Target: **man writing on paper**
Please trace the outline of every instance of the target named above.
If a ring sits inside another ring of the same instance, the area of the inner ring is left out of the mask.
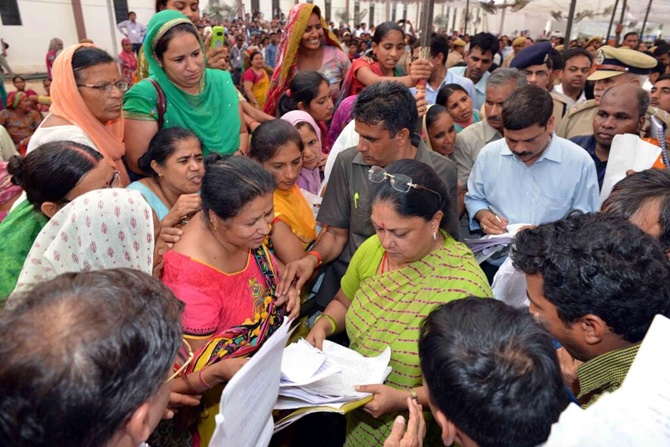
[[[555,352],[550,339],[526,312],[511,307],[497,301],[471,297],[442,305],[433,311],[423,322],[419,342],[421,365],[431,411],[441,429],[442,442],[446,446],[456,443],[464,447],[475,447],[481,445],[512,445],[520,447],[533,447],[546,441],[551,429],[568,402]],[[410,411],[410,428],[405,439],[410,445],[421,445],[415,434],[417,430]],[[384,447],[397,447],[400,423]],[[408,442],[413,437],[414,444]]]
[[[504,103],[502,112],[504,139],[492,142],[483,148],[478,157],[468,180],[468,190],[465,196],[465,203],[470,219],[470,228],[480,229],[486,234],[504,234],[508,224],[526,223],[534,225],[557,220],[573,210],[588,212],[597,211],[599,195],[595,166],[586,152],[574,143],[556,136],[553,131],[553,103],[550,94],[542,87],[529,85],[516,90]],[[482,266],[491,278],[503,260],[494,264],[486,263]]]
[[[576,377],[564,376],[582,407],[586,408],[593,403],[604,393],[616,390],[622,383],[636,355],[640,345],[655,315],[670,316],[670,265],[660,244],[654,238],[621,217],[602,214],[574,215],[558,221],[520,232],[515,239],[512,258],[515,267],[525,273],[531,313],[577,362]]]
[[[611,146],[615,136],[628,133],[638,135],[645,122],[645,114],[649,105],[649,95],[639,86],[632,84],[622,84],[609,88],[602,96],[593,119],[593,134],[574,137],[569,140],[585,149],[593,160],[597,171],[599,187],[602,188]]]

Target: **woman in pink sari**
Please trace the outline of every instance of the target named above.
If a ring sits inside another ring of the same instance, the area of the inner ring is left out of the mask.
[[[135,75],[138,65],[136,54],[132,51],[132,44],[129,38],[122,39],[122,50],[118,56],[118,60],[119,68],[124,79],[130,86],[134,84]]]

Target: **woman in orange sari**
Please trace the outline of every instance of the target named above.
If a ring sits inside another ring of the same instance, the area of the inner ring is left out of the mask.
[[[100,153],[106,161],[120,173],[121,185],[125,187],[130,183],[126,168],[122,160],[125,153],[124,139],[124,124],[121,101],[124,93],[128,88],[128,84],[123,80],[116,62],[108,53],[89,44],[77,44],[64,49],[55,60],[53,66],[53,81],[51,85],[51,96],[52,102],[50,113],[33,135],[28,146],[28,153],[47,142],[65,140],[77,142],[91,147]]]

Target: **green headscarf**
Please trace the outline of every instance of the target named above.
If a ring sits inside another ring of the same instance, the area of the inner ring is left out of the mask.
[[[205,69],[199,94],[195,95],[188,94],[171,82],[156,58],[155,49],[159,40],[173,27],[184,24],[194,28],[204,55],[205,51],[204,45],[191,21],[178,11],[165,10],[156,14],[149,22],[143,50],[149,69],[150,78],[154,79],[160,86],[164,93],[167,107],[164,116],[163,128],[181,127],[192,130],[202,141],[204,154],[215,152],[223,154],[233,154],[238,150],[240,141],[240,116],[238,112],[238,96],[229,72],[221,70]],[[124,114],[126,119],[158,121],[157,93],[151,82],[146,78],[135,85],[124,95]]]

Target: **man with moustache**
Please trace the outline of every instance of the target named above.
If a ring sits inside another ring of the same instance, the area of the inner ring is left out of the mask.
[[[559,219],[571,211],[595,212],[598,208],[599,194],[595,167],[590,157],[583,149],[571,142],[556,136],[553,131],[553,103],[550,95],[545,88],[533,85],[528,85],[517,90],[504,102],[502,113],[504,139],[490,143],[483,148],[476,160],[469,178],[465,202],[470,218],[471,229],[480,229],[486,234],[505,234],[508,224],[525,223],[535,225]]]
[[[594,161],[598,177],[599,187],[602,188],[603,182],[612,141],[616,135],[629,133],[638,135],[645,121],[645,113],[649,106],[649,96],[642,88],[632,84],[620,84],[609,89],[603,94],[593,119],[593,134],[574,137],[569,139],[586,150]]]

